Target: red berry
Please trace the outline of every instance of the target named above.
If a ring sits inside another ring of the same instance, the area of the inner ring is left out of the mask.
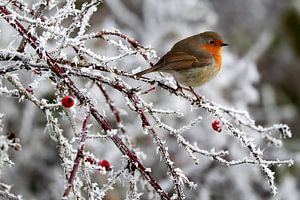
[[[99,166],[104,167],[106,171],[109,171],[111,169],[111,165],[110,162],[109,162],[106,160],[100,160],[98,163]]]
[[[85,160],[85,162],[88,162],[92,165],[96,164],[96,160],[89,156],[89,158],[88,156]]]
[[[212,121],[212,127],[215,131],[220,132],[222,131],[222,126],[221,122],[217,119],[216,119]]]
[[[33,90],[31,86],[28,86],[26,89],[27,92],[31,94],[33,94]]]
[[[75,102],[74,98],[71,96],[66,96],[64,97],[63,97],[61,101],[62,105],[63,106],[67,108],[69,108],[73,106]]]

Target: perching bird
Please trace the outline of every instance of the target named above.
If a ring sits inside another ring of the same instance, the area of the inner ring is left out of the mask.
[[[135,75],[140,76],[148,73],[155,72],[164,72],[172,74],[177,82],[191,88],[200,86],[210,80],[217,75],[220,70],[222,62],[222,47],[228,45],[223,40],[220,34],[214,32],[208,31],[210,32],[204,32],[184,39],[176,43],[168,53],[161,57],[161,59],[152,67],[140,72]]]

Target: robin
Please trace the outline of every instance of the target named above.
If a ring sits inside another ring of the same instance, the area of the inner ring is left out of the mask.
[[[161,57],[161,59],[152,67],[140,72],[135,75],[140,76],[148,73],[155,72],[164,72],[172,74],[177,82],[179,89],[180,87],[178,82],[183,85],[188,86],[193,93],[192,87],[197,87],[202,85],[216,76],[220,70],[222,62],[222,47],[228,45],[223,40],[221,35],[215,32],[208,31],[210,32],[204,32],[184,39],[176,43],[168,53]]]

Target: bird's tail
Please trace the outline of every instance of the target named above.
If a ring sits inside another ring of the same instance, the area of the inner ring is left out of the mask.
[[[145,74],[150,73],[156,70],[152,67],[151,67],[147,69],[137,73],[135,75],[139,77],[143,76]]]

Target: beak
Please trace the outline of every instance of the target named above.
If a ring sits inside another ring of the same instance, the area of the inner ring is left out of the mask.
[[[221,46],[227,46],[230,45],[226,43],[222,43]]]

